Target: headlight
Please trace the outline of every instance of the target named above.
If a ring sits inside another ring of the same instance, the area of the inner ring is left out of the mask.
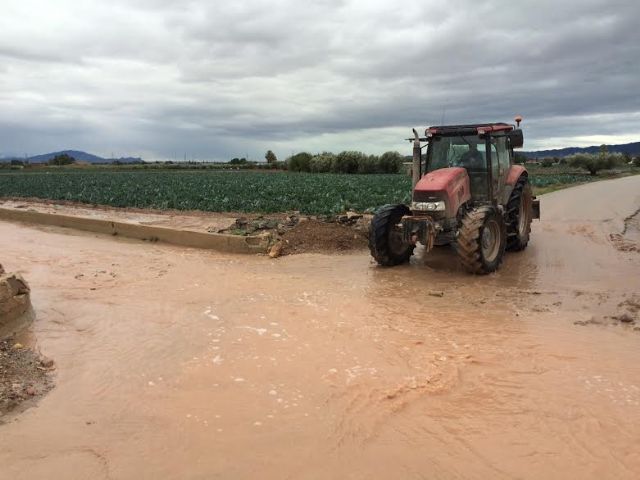
[[[412,202],[411,206],[411,210],[424,211],[433,211],[431,212],[440,211],[445,211],[445,201],[439,201],[437,202]]]

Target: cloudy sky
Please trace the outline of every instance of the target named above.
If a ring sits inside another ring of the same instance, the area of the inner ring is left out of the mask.
[[[60,149],[79,149],[105,156],[133,155],[151,159],[191,158],[225,160],[238,155],[261,159],[270,148],[282,159],[293,152],[355,149],[373,153],[396,149],[410,154],[410,145],[403,141],[413,128],[442,122],[511,121],[516,113],[524,116],[526,149],[640,141],[640,3],[636,0],[437,1],[321,0],[306,2],[291,0],[182,0],[2,0],[0,20],[0,154],[32,155]]]

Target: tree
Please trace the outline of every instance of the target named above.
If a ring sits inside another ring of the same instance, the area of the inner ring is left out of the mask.
[[[545,168],[551,167],[553,164],[553,159],[551,158],[543,158],[541,161],[541,166]]]
[[[277,162],[277,158],[275,154],[270,150],[268,150],[265,155],[265,158],[268,164],[274,164]]]
[[[576,154],[570,157],[569,158],[569,165],[573,167],[577,167],[585,169],[593,176],[597,175],[597,171],[609,169],[615,167],[619,160],[617,156],[608,154],[606,150],[606,146],[603,147],[598,155],[588,154]]]
[[[336,173],[356,173],[358,170],[358,165],[367,161],[367,157],[364,153],[356,151],[344,151],[337,155],[332,164],[331,172]]]
[[[397,173],[401,171],[403,162],[403,157],[396,151],[389,151],[382,154],[380,158],[380,173]]]
[[[72,164],[76,162],[75,158],[65,153],[63,153],[55,156],[51,159],[48,162],[49,165],[57,165],[55,166],[67,165]]]
[[[324,152],[316,155],[310,160],[310,171],[314,173],[327,173],[331,171],[332,165],[336,157],[334,153],[328,152]]]
[[[305,152],[301,152],[294,155],[287,160],[287,169],[291,171],[304,172],[310,172],[310,165],[312,157],[310,153]]]
[[[243,165],[247,163],[247,162],[246,158],[238,158],[236,157],[232,159],[227,163],[234,165]]]

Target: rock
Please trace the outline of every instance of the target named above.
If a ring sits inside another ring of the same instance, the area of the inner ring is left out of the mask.
[[[297,215],[290,215],[285,218],[284,223],[285,226],[292,227],[296,225],[299,221],[299,219]]]
[[[13,346],[13,348],[14,350],[18,350],[24,348],[24,346],[20,343],[16,343]]]
[[[45,368],[52,368],[54,364],[54,362],[51,358],[44,356],[40,359],[40,365]]]
[[[626,313],[623,314],[617,317],[613,317],[615,318],[621,322],[626,323],[634,323],[635,321],[635,319],[630,315]]]
[[[278,241],[277,243],[272,246],[269,252],[269,257],[272,258],[276,258],[280,256],[282,252],[283,246],[283,245],[282,241]]]
[[[37,394],[37,390],[32,386],[30,386],[25,389],[25,392],[27,395],[34,396]]]
[[[31,308],[30,297],[30,288],[24,279],[19,274],[8,274],[4,273],[0,275],[0,339],[18,331],[26,325],[33,317]]]
[[[347,218],[351,221],[354,221],[359,219],[363,217],[363,215],[356,212],[350,211],[349,210],[346,214]]]
[[[442,291],[429,291],[428,294],[430,296],[438,297],[442,297],[444,296],[444,292]]]
[[[5,272],[4,268],[3,267],[1,263],[0,266],[0,275],[4,274]]]

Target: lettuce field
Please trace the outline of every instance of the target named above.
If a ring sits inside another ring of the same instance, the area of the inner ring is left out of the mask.
[[[395,174],[366,175],[252,172],[242,171],[134,171],[48,170],[36,172],[9,172],[0,174],[0,197],[34,197],[56,200],[65,200],[119,207],[190,210],[251,212],[275,212],[297,210],[307,214],[335,214],[346,210],[367,211],[387,203],[402,203],[410,201],[411,180],[408,176]],[[588,181],[594,179],[588,175],[572,174],[532,175],[531,182],[534,188]]]

